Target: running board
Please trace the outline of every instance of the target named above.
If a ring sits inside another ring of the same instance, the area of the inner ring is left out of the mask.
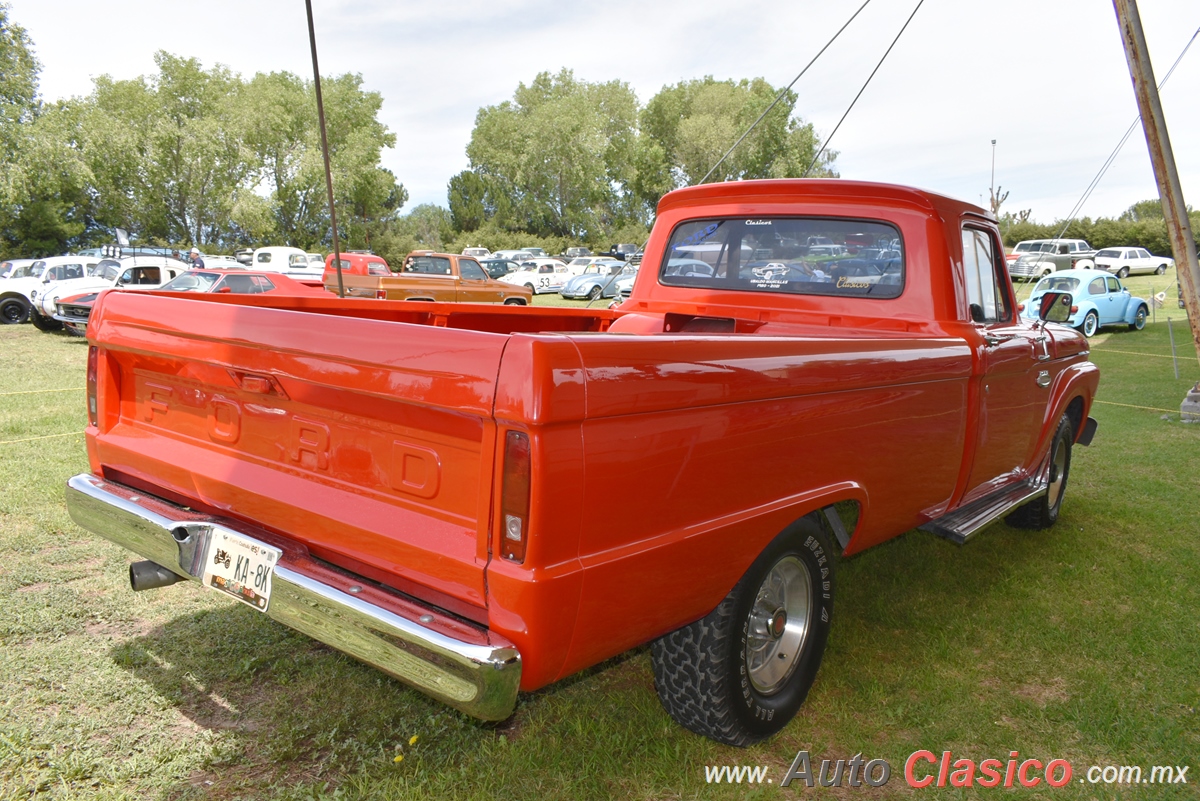
[[[961,545],[986,526],[1020,506],[1045,494],[1048,490],[1048,483],[1032,478],[1010,486],[923,525],[918,528]]]

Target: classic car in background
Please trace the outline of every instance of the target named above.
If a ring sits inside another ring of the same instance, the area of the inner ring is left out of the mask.
[[[1085,241],[1078,239],[1049,239],[1020,241],[1006,257],[1010,276],[1014,278],[1034,279],[1042,277],[1056,271],[1071,269],[1085,269],[1094,267],[1093,257],[1096,251]]]
[[[530,258],[520,263],[520,270],[504,275],[497,280],[505,283],[528,288],[533,294],[556,293],[560,291],[565,283],[575,272],[569,269],[568,265],[557,259]]]
[[[1103,270],[1114,274],[1119,278],[1124,278],[1132,274],[1164,274],[1168,268],[1175,266],[1173,258],[1153,256],[1146,249],[1136,247],[1105,248],[1097,252],[1094,258],[1096,269]]]
[[[1101,326],[1124,324],[1135,330],[1144,328],[1150,308],[1146,300],[1133,296],[1116,277],[1098,269],[1061,270],[1041,279],[1034,289],[1029,300],[1020,306],[1023,317],[1028,320],[1038,320],[1039,299],[1047,292],[1069,292],[1074,297],[1069,324],[1091,338]]]
[[[16,268],[0,287],[0,324],[21,324],[33,318],[36,326],[42,328],[36,306],[39,299],[44,293],[51,290],[61,281],[85,277],[99,263],[97,258],[71,255],[37,260],[27,265]]]
[[[93,271],[87,277],[64,280],[46,290],[38,300],[31,312],[31,320],[42,331],[60,330],[65,322],[59,318],[58,303],[60,299],[110,288],[154,289],[188,270],[188,265],[172,258],[161,256],[132,256],[119,259],[104,259],[97,263]]]
[[[107,291],[130,290],[155,290],[179,292],[253,294],[269,292],[292,295],[326,295],[323,290],[307,286],[287,276],[271,272],[236,269],[206,269],[182,271],[164,284],[119,284]],[[99,289],[60,299],[57,303],[54,317],[70,334],[85,335],[88,320],[95,302],[103,290]],[[139,267],[135,270],[148,272],[157,268]]]
[[[621,262],[598,262],[588,265],[581,274],[569,278],[560,291],[562,297],[572,299],[583,299],[614,298],[617,291],[617,281],[629,267]],[[637,270],[631,269],[627,274],[635,275]]]

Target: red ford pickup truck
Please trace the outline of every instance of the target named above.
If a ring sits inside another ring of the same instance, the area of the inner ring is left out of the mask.
[[[1082,335],[1059,325],[1071,296],[1047,295],[1036,324],[1019,319],[996,222],[977,207],[911,188],[846,181],[792,180],[705,185],[665,195],[630,299],[615,310],[554,309],[310,297],[105,295],[89,325],[87,448],[92,472],[69,480],[66,500],[75,521],[145,557],[129,569],[134,590],[192,579],[356,657],[473,716],[501,720],[513,712],[519,690],[534,690],[647,641],[665,710],[682,725],[722,742],[743,746],[776,732],[795,715],[815,678],[832,620],[835,554],[851,555],[917,527],[961,543],[995,519],[1037,529],[1054,523],[1064,498],[1073,444],[1089,444],[1096,427],[1088,415],[1099,376]],[[864,236],[889,247],[857,252],[809,244]]]

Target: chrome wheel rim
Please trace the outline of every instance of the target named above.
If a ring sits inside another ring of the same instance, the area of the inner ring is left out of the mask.
[[[1051,508],[1057,505],[1062,493],[1067,461],[1067,449],[1059,439],[1056,444],[1051,467],[1050,483],[1048,490],[1048,501]]]
[[[1093,335],[1098,327],[1097,325],[1098,321],[1096,317],[1089,313],[1084,322],[1084,334],[1089,337]]]
[[[788,556],[777,562],[770,570],[760,586],[748,618],[747,646],[745,655],[746,669],[752,686],[759,694],[768,695],[778,691],[794,671],[810,630],[812,605],[811,600],[812,579],[806,565],[795,556]]]

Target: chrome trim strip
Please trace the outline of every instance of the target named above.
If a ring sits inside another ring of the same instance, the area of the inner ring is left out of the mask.
[[[516,647],[477,644],[461,641],[329,585],[304,572],[303,562],[286,548],[275,570],[267,616],[348,654],[471,716],[486,720],[504,720],[515,708],[521,673],[521,659]],[[227,528],[245,536],[262,539],[259,535],[239,530],[235,524],[202,515],[113,482],[82,473],[68,480],[66,494],[68,511],[76,524],[196,582],[208,534],[215,528]],[[431,607],[425,610],[433,618],[446,618],[442,612]]]

